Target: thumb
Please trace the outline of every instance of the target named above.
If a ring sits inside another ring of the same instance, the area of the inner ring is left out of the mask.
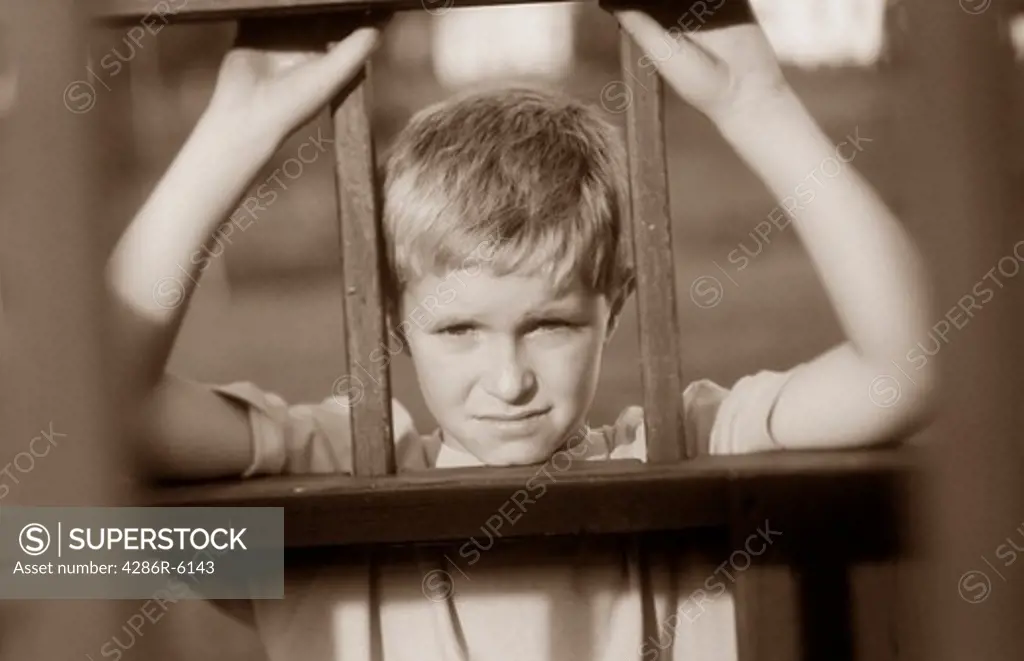
[[[365,26],[356,29],[342,40],[331,44],[322,62],[325,69],[324,73],[341,70],[343,71],[352,66],[358,69],[380,45],[383,28],[382,24]]]
[[[311,95],[319,105],[328,101],[330,97],[356,76],[363,68],[367,60],[380,44],[381,32],[378,27],[360,27],[340,41],[331,45],[325,54],[311,60],[296,68],[292,75],[294,82],[301,90],[313,90]]]
[[[357,71],[380,45],[383,32],[392,19],[393,13],[377,13],[368,15],[362,20],[363,25],[339,41],[327,39],[330,46],[322,64],[325,75],[346,74],[354,61]]]

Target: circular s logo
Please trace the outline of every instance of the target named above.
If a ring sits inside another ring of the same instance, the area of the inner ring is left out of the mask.
[[[974,604],[982,602],[988,597],[992,590],[992,585],[990,580],[984,572],[977,570],[971,570],[962,575],[958,583],[958,590],[960,595],[966,602]]]
[[[901,393],[901,387],[899,381],[890,375],[880,375],[875,378],[869,386],[869,397],[874,405],[884,408],[888,408],[893,406],[899,401]]]
[[[37,523],[32,523],[23,527],[19,535],[19,544],[21,548],[27,555],[34,556],[40,555],[48,549],[51,541],[49,532],[45,527]]]
[[[430,601],[437,602],[441,602],[450,598],[454,593],[454,585],[451,575],[447,572],[441,569],[433,569],[424,575],[422,583],[422,589],[423,593]]]

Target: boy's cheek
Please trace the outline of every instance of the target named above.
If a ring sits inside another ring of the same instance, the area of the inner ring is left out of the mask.
[[[541,375],[551,387],[559,383],[558,389],[568,393],[588,384],[597,377],[600,369],[600,360],[603,344],[601,334],[592,331],[577,336],[547,352],[535,362],[542,371]]]
[[[433,416],[440,422],[444,419],[449,419],[462,409],[467,399],[473,383],[471,376],[466,373],[466,360],[441,352],[430,342],[419,342],[412,332],[409,344],[413,362],[424,398],[430,406]]]

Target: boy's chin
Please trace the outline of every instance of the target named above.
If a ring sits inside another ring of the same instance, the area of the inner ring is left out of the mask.
[[[516,441],[514,442],[503,442],[489,446],[484,449],[485,456],[479,457],[486,464],[492,466],[516,466],[541,464],[547,461],[553,453],[553,449],[542,443],[526,441]]]

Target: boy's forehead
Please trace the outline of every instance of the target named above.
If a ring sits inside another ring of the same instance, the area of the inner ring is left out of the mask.
[[[522,275],[518,274],[496,275],[480,270],[476,272],[464,271],[453,271],[445,275],[426,275],[409,284],[405,291],[405,305],[429,304],[433,309],[450,314],[471,314],[495,311],[514,312],[527,312],[552,308],[575,307],[588,304],[594,297],[591,291],[577,280],[561,286],[553,278],[542,275]]]

